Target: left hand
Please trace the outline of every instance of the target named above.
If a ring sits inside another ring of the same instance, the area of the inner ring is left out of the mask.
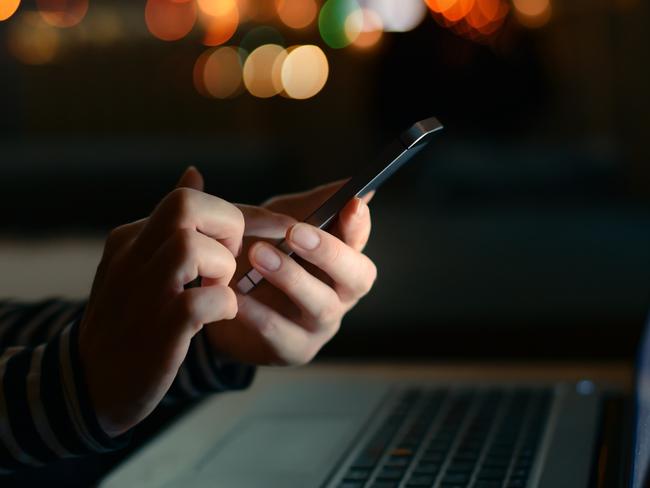
[[[368,240],[371,228],[370,212],[367,204],[373,195],[369,195],[363,199],[354,198],[344,207],[332,228],[327,232],[303,223],[283,222],[275,218],[264,231],[262,237],[277,239],[284,238],[295,253],[293,258],[277,250],[273,245],[258,239],[244,238],[244,251],[239,258],[232,286],[253,266],[266,279],[247,295],[238,295],[239,309],[235,319],[207,324],[205,328],[207,336],[216,351],[240,362],[273,365],[296,365],[308,363],[317,353],[338,331],[343,317],[371,288],[377,276],[376,266],[362,251]],[[302,220],[337,190],[343,182],[337,182],[302,193],[275,197],[262,206],[268,210]],[[249,206],[244,216],[254,213]]]

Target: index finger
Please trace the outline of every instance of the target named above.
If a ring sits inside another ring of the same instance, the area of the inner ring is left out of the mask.
[[[134,243],[134,250],[149,256],[175,232],[181,229],[195,230],[217,240],[230,250],[233,255],[237,255],[241,247],[245,223],[242,212],[234,205],[217,197],[189,188],[177,188],[167,195],[156,208]]]

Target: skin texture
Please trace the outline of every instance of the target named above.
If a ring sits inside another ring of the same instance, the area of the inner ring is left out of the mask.
[[[82,364],[91,399],[101,426],[109,436],[115,436],[125,432],[149,415],[167,392],[186,354],[192,337],[204,327],[215,353],[249,364],[299,365],[307,363],[338,330],[343,317],[370,289],[376,277],[376,267],[362,252],[370,234],[370,213],[366,201],[353,199],[343,209],[330,233],[297,222],[307,215],[341,186],[342,182],[326,185],[305,193],[276,197],[260,207],[234,205],[203,192],[203,177],[191,166],[182,176],[177,188],[164,198],[149,217],[114,229],[108,237],[80,329],[79,344]],[[237,296],[232,287],[253,265],[267,279],[247,296]],[[295,259],[277,251],[264,241],[285,237],[295,252]],[[314,249],[299,246],[299,237],[310,233]],[[200,275],[201,287],[184,288]],[[277,266],[264,265],[264,255]]]

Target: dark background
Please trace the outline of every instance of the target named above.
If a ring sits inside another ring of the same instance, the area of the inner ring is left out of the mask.
[[[328,49],[313,28],[299,35],[285,30],[287,44],[311,42],[322,46],[330,62],[330,77],[323,91],[310,100],[258,99],[246,94],[230,100],[207,100],[194,91],[191,66],[204,49],[194,35],[171,44],[146,35],[126,35],[108,44],[76,42],[55,63],[27,66],[11,57],[4,41],[13,18],[0,26],[0,234],[35,239],[55,235],[104,236],[111,227],[146,215],[173,184],[187,164],[196,164],[205,174],[210,192],[233,201],[254,203],[281,192],[301,190],[351,173],[412,121],[435,114],[447,127],[431,146],[381,190],[373,202],[374,233],[367,251],[380,268],[376,288],[348,317],[339,336],[324,349],[323,356],[382,357],[629,357],[646,314],[650,293],[650,47],[650,3],[640,0],[554,2],[551,22],[537,29],[524,28],[510,14],[500,32],[482,43],[464,39],[428,18],[413,32],[385,34],[380,44],[369,51]],[[144,2],[96,2],[90,4],[110,8],[141,25]],[[243,24],[229,44],[236,44],[253,25]]]

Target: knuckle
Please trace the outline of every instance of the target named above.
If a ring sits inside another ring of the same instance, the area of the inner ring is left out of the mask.
[[[338,321],[341,314],[337,305],[333,304],[327,304],[319,309],[316,316],[316,319],[319,325],[324,326],[330,326]]]
[[[165,205],[173,215],[175,215],[180,220],[191,212],[191,203],[194,190],[187,188],[177,188],[170,192],[165,199]]]
[[[373,261],[369,259],[366,259],[368,271],[367,272],[367,276],[364,288],[364,294],[367,294],[372,288],[377,279],[378,273],[377,267]]]

